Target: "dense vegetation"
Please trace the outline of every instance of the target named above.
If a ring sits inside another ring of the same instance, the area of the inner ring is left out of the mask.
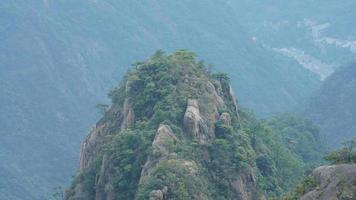
[[[275,198],[271,198],[271,200],[297,200],[310,191],[316,188],[317,186],[317,184],[315,180],[310,176],[305,176],[303,180],[291,191],[286,195],[284,195],[281,197]]]
[[[89,167],[77,177],[68,193],[69,198],[75,196],[75,188],[81,184],[87,200],[94,199],[97,181],[93,178],[103,171],[98,164],[106,157],[108,157],[110,176],[105,191],[114,194],[117,199],[147,199],[151,191],[167,187],[168,191],[166,195],[167,199],[207,199],[222,200],[233,199],[236,194],[236,189],[233,184],[236,178],[246,175],[249,170],[253,170],[258,186],[248,185],[248,190],[257,190],[252,194],[257,198],[264,196],[277,196],[290,189],[299,182],[308,166],[320,163],[323,148],[318,129],[309,121],[301,119],[290,114],[281,115],[265,121],[257,120],[250,112],[234,107],[235,99],[228,95],[230,80],[226,74],[213,74],[208,71],[202,62],[197,62],[194,53],[182,50],[169,55],[161,51],[157,51],[152,57],[145,61],[136,63],[117,88],[110,92],[112,103],[111,109],[119,107],[124,103],[125,99],[129,99],[135,114],[135,124],[128,130],[115,130],[107,134],[108,140],[103,151]],[[214,84],[214,91],[218,87],[219,94],[225,102],[226,108],[218,110],[219,115],[226,112],[231,118],[231,124],[220,120],[207,122],[210,127],[214,127],[214,136],[211,141],[206,143],[199,143],[189,136],[183,125],[183,119],[187,104],[187,99],[198,99],[200,111],[204,116],[212,116],[215,99],[211,92],[211,87],[210,83]],[[147,159],[160,158],[151,147],[158,124],[170,125],[179,142],[164,144],[168,152],[168,157],[159,162],[145,182],[138,185],[144,163]],[[102,118],[109,124],[117,119],[107,111]],[[190,166],[188,171],[186,165]]]
[[[349,140],[343,142],[342,145],[343,145],[342,148],[335,150],[325,157],[325,159],[333,164],[350,163],[356,163],[356,138]]]
[[[260,140],[260,144],[255,151],[257,150],[266,148],[264,151],[269,153],[264,153],[257,157],[256,164],[264,176],[261,179],[261,187],[272,195],[280,195],[284,192],[288,191],[301,181],[306,172],[319,165],[322,163],[322,156],[324,155],[326,148],[319,132],[319,130],[311,121],[300,118],[290,113],[277,115],[265,121],[261,122],[255,121],[250,131],[257,136],[255,136],[257,140]]]

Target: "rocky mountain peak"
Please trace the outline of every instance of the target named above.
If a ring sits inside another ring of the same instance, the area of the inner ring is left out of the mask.
[[[193,53],[182,50],[168,55],[159,50],[147,61],[136,63],[123,79],[119,86],[112,90],[109,95],[112,100],[112,104],[88,135],[81,147],[80,173],[66,192],[66,200],[88,199],[93,200],[112,200],[117,199],[152,200],[187,199],[198,200],[231,199],[251,200],[265,198],[268,185],[261,185],[263,181],[276,185],[279,189],[283,187],[286,171],[279,172],[280,168],[271,153],[273,149],[282,155],[277,161],[294,170],[299,170],[299,158],[284,146],[278,136],[272,134],[270,128],[266,127],[239,109],[227,75],[221,73],[211,74],[201,62],[197,62]]]

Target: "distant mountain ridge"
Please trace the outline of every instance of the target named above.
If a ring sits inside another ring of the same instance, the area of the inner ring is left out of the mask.
[[[356,95],[356,63],[354,62],[338,70],[328,78],[326,79],[321,88],[307,102],[305,108],[303,109],[304,115],[316,122],[321,128],[322,132],[324,132],[329,142],[334,146],[338,146],[342,141],[356,137],[356,105],[355,101]]]
[[[244,26],[257,42],[263,43],[267,47],[277,49],[281,54],[296,60],[302,65],[319,75],[323,79],[337,68],[345,65],[356,57],[356,35],[355,30],[351,28],[356,26],[354,19],[356,15],[354,11],[356,4],[354,0],[346,0],[342,2],[327,0],[309,0],[301,1],[297,0],[283,1],[269,1],[265,3],[254,1],[243,0],[235,1],[229,0],[229,5],[239,13]],[[244,12],[247,8],[251,12]]]

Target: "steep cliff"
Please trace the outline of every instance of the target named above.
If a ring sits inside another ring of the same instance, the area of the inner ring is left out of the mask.
[[[225,74],[210,74],[201,62],[197,62],[193,53],[185,51],[177,51],[169,56],[158,50],[150,59],[135,64],[133,69],[129,71],[120,85],[109,94],[112,99],[111,107],[93,129],[83,143],[81,148],[80,173],[66,192],[66,200],[86,199],[101,200],[128,199],[144,200],[193,199],[199,200],[220,199],[239,199],[243,200],[260,199],[266,196],[277,194],[298,178],[292,175],[285,179],[285,174],[278,172],[282,165],[297,174],[304,171],[297,154],[290,151],[277,136],[272,134],[260,123],[247,113],[239,109],[228,78]],[[279,145],[279,155],[277,159],[272,156],[274,146],[266,141],[273,141]],[[262,127],[258,131],[256,125]],[[262,157],[262,162],[256,162]],[[266,173],[270,168],[272,173]]]

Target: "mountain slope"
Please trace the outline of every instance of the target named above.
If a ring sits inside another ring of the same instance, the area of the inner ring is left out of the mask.
[[[354,100],[356,97],[356,64],[353,63],[337,71],[325,80],[320,90],[315,93],[306,104],[305,108],[303,109],[304,115],[316,122],[321,128],[322,132],[324,132],[329,142],[334,146],[340,145],[340,143],[344,140],[352,138],[356,136],[356,104]]]
[[[210,74],[202,63],[196,61],[193,52],[179,51],[167,56],[162,51],[158,51],[148,60],[136,63],[118,87],[111,92],[112,104],[81,145],[80,173],[66,192],[65,200],[83,199],[183,199],[260,199],[264,196],[275,196],[293,187],[303,175],[309,160],[316,161],[320,156],[311,158],[298,152],[299,145],[304,145],[299,138],[307,136],[315,142],[316,152],[323,149],[316,147],[321,142],[317,130],[310,125],[292,118],[284,122],[269,122],[272,127],[260,122],[247,113],[240,110],[237,104],[227,74]],[[295,140],[295,145],[285,142],[286,136],[277,131],[283,131]],[[293,131],[285,131],[288,126]]]

